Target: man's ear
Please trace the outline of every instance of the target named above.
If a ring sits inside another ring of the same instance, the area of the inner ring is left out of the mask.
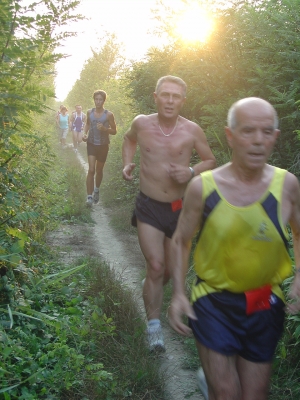
[[[279,129],[275,129],[276,139],[277,139],[281,132]]]
[[[153,95],[155,103],[156,103],[157,95],[155,91],[153,94]]]
[[[230,128],[226,126],[225,129],[225,133],[228,144],[232,149],[232,142],[233,134],[231,128]]]

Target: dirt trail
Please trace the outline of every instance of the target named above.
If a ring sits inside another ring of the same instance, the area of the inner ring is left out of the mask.
[[[145,315],[142,298],[141,277],[141,273],[144,268],[145,262],[140,250],[137,237],[134,235],[122,234],[114,231],[109,222],[109,216],[101,204],[101,199],[99,204],[93,206],[92,215],[95,225],[93,226],[88,225],[84,226],[65,225],[58,231],[50,235],[49,239],[54,247],[58,245],[63,261],[67,263],[83,255],[100,256],[116,271],[122,283],[132,290],[139,305],[143,317]],[[203,397],[198,390],[194,372],[189,371],[182,368],[183,361],[187,356],[182,343],[167,324],[163,326],[166,345],[166,352],[161,358],[161,368],[167,375],[165,400],[201,400]],[[82,156],[78,153],[78,157],[85,169],[87,169],[86,163]]]

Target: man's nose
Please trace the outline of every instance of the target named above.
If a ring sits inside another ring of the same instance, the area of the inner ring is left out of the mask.
[[[260,129],[256,129],[258,130],[255,130],[253,137],[254,137],[254,142],[257,143],[261,143],[263,140],[264,135],[262,131]]]

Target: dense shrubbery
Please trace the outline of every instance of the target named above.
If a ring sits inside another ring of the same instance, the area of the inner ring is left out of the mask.
[[[74,267],[72,281],[86,284],[86,291],[78,291],[67,279],[59,280],[68,272],[49,259],[49,254],[41,240],[46,229],[62,219],[87,221],[90,217],[82,207],[84,194],[79,188],[83,173],[77,170],[62,169],[57,175],[48,176],[57,164],[48,138],[42,127],[53,124],[50,113],[41,118],[37,117],[53,104],[53,64],[62,56],[55,53],[55,48],[67,33],[53,31],[78,18],[71,13],[79,2],[63,0],[44,1],[47,13],[38,12],[38,4],[24,8],[19,1],[0,0],[1,53],[0,106],[0,320],[0,361],[1,395],[5,399],[57,398],[63,390],[63,398],[83,399],[88,388],[99,398],[108,399],[142,392],[144,373],[124,372],[133,375],[135,383],[121,384],[118,377],[126,349],[123,345],[136,337],[117,323],[116,310],[105,311],[108,306],[89,284],[89,271],[82,266]],[[106,169],[110,179],[105,181],[104,204],[117,208],[116,219],[120,225],[129,229],[128,216],[138,189],[138,166],[135,172],[136,179],[130,184],[122,181],[121,147],[123,134],[134,114],[155,112],[152,94],[157,78],[166,74],[175,74],[185,79],[189,87],[188,99],[183,111],[183,115],[201,124],[220,165],[229,160],[230,154],[223,133],[228,108],[234,100],[246,96],[259,96],[271,101],[277,109],[280,119],[281,134],[271,161],[275,165],[286,168],[299,175],[299,141],[296,133],[300,126],[299,33],[300,4],[298,0],[266,0],[257,2],[234,0],[231,5],[215,11],[217,27],[209,42],[202,46],[186,47],[182,42],[172,39],[165,49],[152,49],[144,61],[135,63],[126,72],[113,35],[100,50],[95,50],[67,99],[71,108],[78,101],[89,107],[93,90],[88,78],[94,75],[96,84],[109,93],[107,107],[115,113],[119,130],[118,135],[113,138]],[[271,399],[299,398],[299,316],[288,317],[285,333],[277,351]],[[108,341],[114,350],[120,345],[120,369],[115,366],[108,370],[111,355],[105,354],[102,361],[93,357],[93,351],[99,344],[95,337],[95,331],[101,330],[101,339]],[[95,75],[100,61],[104,71],[101,76]],[[168,19],[164,18],[163,30],[169,31]],[[84,99],[80,88],[86,88]],[[73,179],[72,187],[65,184]],[[38,15],[34,20],[31,16],[34,12]],[[83,196],[76,203],[75,196]]]

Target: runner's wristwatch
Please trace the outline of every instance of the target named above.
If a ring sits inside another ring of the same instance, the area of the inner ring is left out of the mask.
[[[191,167],[189,167],[190,170],[192,175],[191,179],[194,177],[195,173],[193,168]]]

